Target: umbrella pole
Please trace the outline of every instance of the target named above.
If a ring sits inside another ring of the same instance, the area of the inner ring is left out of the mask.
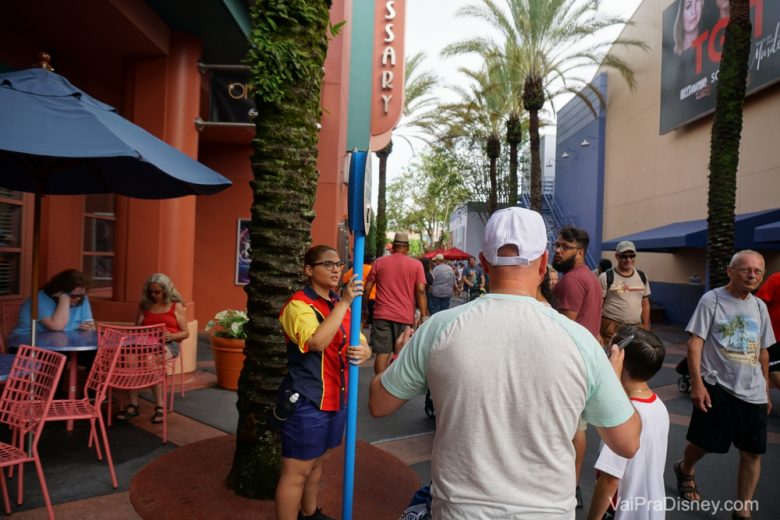
[[[31,346],[35,346],[37,341],[36,337],[38,317],[38,300],[37,296],[39,281],[39,269],[40,247],[41,209],[43,193],[43,188],[42,184],[38,183],[35,194],[34,209],[32,265],[31,298],[31,329],[30,342]],[[26,440],[26,448],[28,456],[32,456],[32,445],[34,434],[30,431]]]
[[[41,218],[41,209],[43,194],[43,186],[39,183],[36,188],[34,206],[33,243],[32,260],[31,308],[31,346],[36,346],[36,337],[38,317],[38,300],[37,295],[39,284],[39,278]]]

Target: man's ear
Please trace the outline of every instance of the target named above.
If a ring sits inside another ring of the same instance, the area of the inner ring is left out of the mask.
[[[481,264],[483,268],[483,270],[486,274],[490,274],[490,265],[485,258],[482,253],[481,251],[479,254],[480,265]]]

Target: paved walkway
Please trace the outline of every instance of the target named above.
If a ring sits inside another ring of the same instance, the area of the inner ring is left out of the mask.
[[[112,490],[106,466],[94,460],[94,452],[86,448],[88,429],[81,423],[71,434],[56,425],[47,425],[41,445],[41,457],[58,519],[140,519],[130,503],[128,489],[132,477],[155,459],[176,449],[206,439],[232,434],[236,423],[235,393],[216,388],[210,349],[205,338],[199,338],[198,371],[188,377],[188,392],[184,399],[176,397],[176,412],[169,417],[169,445],[160,444],[161,427],[150,423],[151,403],[142,401],[141,416],[128,423],[114,423],[109,433],[120,485],[118,490]],[[416,472],[421,483],[430,481],[430,457],[435,422],[425,416],[423,395],[413,399],[391,418],[371,419],[367,409],[367,388],[373,373],[369,361],[360,370],[360,392],[358,418],[358,438],[396,457]],[[665,478],[668,496],[675,497],[674,479],[670,464],[680,456],[690,412],[690,400],[677,390],[674,366],[683,357],[685,334],[677,326],[660,326],[653,329],[667,344],[667,359],[663,370],[649,383],[668,406],[672,422]],[[756,497],[759,508],[755,519],[780,519],[780,501],[774,485],[780,477],[780,416],[776,410],[770,418],[769,450],[763,459],[763,472]],[[705,498],[724,501],[734,498],[738,454],[733,450],[728,454],[705,457],[698,468],[697,481]],[[14,518],[33,519],[46,518],[35,474],[29,466],[25,479],[25,505],[13,507]],[[598,449],[598,437],[591,428],[588,437],[588,450],[581,483],[587,508],[594,482],[592,468]],[[728,519],[729,512],[681,511],[670,497],[671,511],[667,512],[667,519]],[[780,392],[773,390],[774,401],[780,411]],[[225,511],[224,519],[236,518],[232,511]],[[577,519],[585,518],[585,512],[577,511]]]

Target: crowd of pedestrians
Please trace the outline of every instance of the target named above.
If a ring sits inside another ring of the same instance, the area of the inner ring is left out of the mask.
[[[431,465],[431,504],[414,518],[573,518],[575,508],[585,505],[578,485],[583,466],[588,424],[602,440],[596,464],[597,479],[587,518],[665,519],[665,474],[670,414],[647,383],[662,367],[666,353],[663,344],[650,330],[650,285],[647,275],[636,267],[637,249],[631,241],[619,242],[613,261],[604,258],[594,271],[585,262],[590,236],[574,226],[563,227],[549,250],[545,225],[539,213],[517,207],[494,212],[486,226],[479,258],[451,264],[439,253],[428,264],[409,257],[409,236],[396,233],[390,254],[365,265],[365,292],[375,293],[369,325],[371,349],[361,335],[360,349],[346,349],[349,314],[345,304],[364,292],[363,286],[352,273],[344,277],[341,299],[335,293],[344,263],[331,248],[309,250],[305,266],[310,285],[293,297],[280,316],[289,344],[290,375],[284,384],[304,394],[308,409],[299,420],[288,421],[283,430],[283,470],[277,494],[278,518],[329,518],[316,507],[316,492],[322,458],[342,440],[347,362],[367,359],[373,349],[375,377],[370,385],[369,408],[373,416],[391,415],[414,396],[429,392],[437,418]],[[741,453],[733,518],[751,518],[749,508],[759,477],[761,456],[766,449],[769,377],[780,379],[780,347],[776,347],[772,321],[780,322],[780,275],[772,276],[756,295],[766,270],[760,253],[743,250],[734,256],[728,269],[729,284],[705,293],[687,327],[693,410],[684,452],[669,467],[675,476],[679,499],[694,502],[702,499],[695,478],[696,463],[708,454],[726,453],[732,443]],[[325,420],[326,427],[312,429],[312,422]],[[463,303],[450,308],[460,295]]]

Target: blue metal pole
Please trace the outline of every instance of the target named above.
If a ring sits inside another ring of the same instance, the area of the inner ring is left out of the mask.
[[[355,456],[359,370],[358,365],[350,363],[348,372],[349,376],[346,429],[344,474],[343,489],[342,520],[352,520],[352,512],[354,492]],[[350,346],[356,346],[360,344],[361,324],[362,296],[354,298],[351,309]],[[363,280],[363,274],[365,235],[363,231],[354,231],[353,273],[357,274],[359,280]]]

